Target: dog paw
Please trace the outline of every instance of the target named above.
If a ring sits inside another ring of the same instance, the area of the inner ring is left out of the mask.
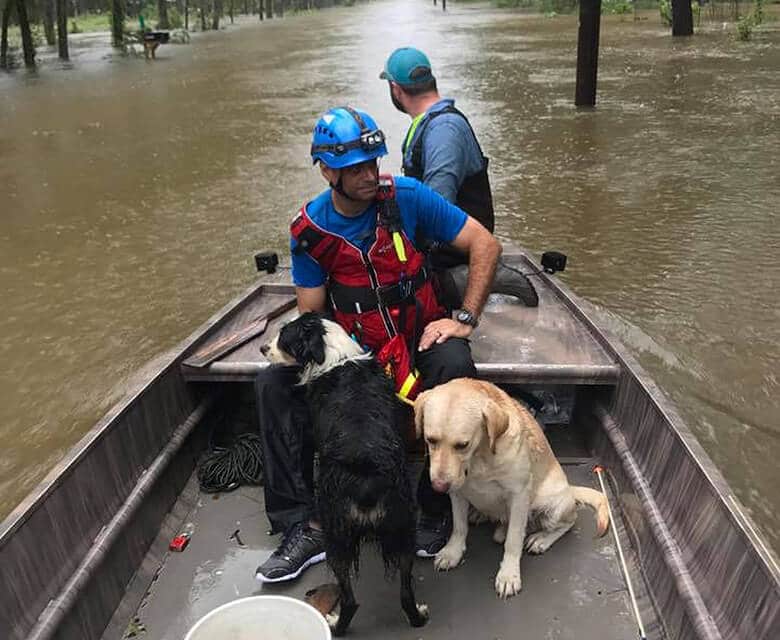
[[[339,620],[339,614],[329,613],[324,616],[329,627],[330,626],[331,630],[335,630]]]
[[[524,546],[528,553],[537,555],[543,553],[548,550],[551,545],[549,538],[544,531],[540,531],[527,535]]]
[[[507,527],[506,523],[499,523],[496,527],[493,534],[493,540],[498,544],[502,544],[505,542],[507,533]]]
[[[455,544],[448,544],[437,553],[434,559],[434,568],[438,571],[445,571],[457,567],[460,563],[463,557],[465,550],[465,545]]]
[[[519,593],[522,587],[522,582],[519,569],[506,570],[502,568],[498,573],[495,580],[495,589],[499,598],[506,599]]]
[[[414,606],[416,606],[417,616],[409,618],[409,622],[412,627],[421,627],[425,625],[428,621],[430,616],[429,611],[428,605],[423,603],[419,603]]]

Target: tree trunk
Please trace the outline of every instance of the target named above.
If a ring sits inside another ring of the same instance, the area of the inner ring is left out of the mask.
[[[688,36],[693,35],[693,23],[692,10],[690,0],[671,0],[672,4],[672,36]]]
[[[56,10],[58,51],[59,58],[63,60],[69,60],[69,56],[67,32],[67,0],[56,0],[55,6]]]
[[[201,31],[207,31],[206,10],[206,0],[200,0],[200,7],[199,7],[201,23]]]
[[[248,0],[244,0],[243,8],[244,10],[244,15],[249,15],[249,11]]]
[[[167,12],[167,4],[166,0],[158,0],[158,14],[159,18],[157,26],[158,29],[166,30],[170,29],[170,25]]]
[[[189,0],[184,0],[184,25],[185,31],[189,31]]]
[[[257,8],[260,22],[264,20],[264,0],[257,0]]]
[[[17,0],[16,6],[17,10],[17,16],[21,32],[25,65],[29,68],[35,67],[35,50],[29,23],[25,0]]]
[[[219,28],[219,20],[221,16],[222,12],[222,0],[213,0],[212,29],[217,31]]]
[[[52,47],[56,42],[55,26],[54,25],[55,19],[54,0],[43,0],[43,12],[42,16],[44,29],[45,38],[48,45]]]
[[[13,3],[12,5],[12,0],[6,0],[3,5],[2,14],[2,25],[0,28],[0,68],[6,69],[8,66],[7,54],[8,48],[8,29]]]
[[[234,0],[229,0],[229,15],[231,24],[234,24]]]
[[[111,24],[112,28],[112,46],[119,47],[123,46],[124,40],[124,24],[126,13],[125,0],[111,0],[112,10]]]
[[[273,0],[266,0],[266,14],[269,19],[271,19],[274,17],[274,13]]]
[[[279,0],[278,7],[277,5],[278,13],[279,17],[282,18],[284,14],[284,0]]]

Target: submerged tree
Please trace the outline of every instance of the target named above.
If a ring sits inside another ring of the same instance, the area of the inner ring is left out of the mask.
[[[0,0],[0,7],[2,7],[2,23],[0,29],[0,68],[8,68],[8,60],[7,56],[8,50],[8,28],[10,20],[10,16],[13,4],[13,0]]]
[[[219,30],[219,20],[221,16],[222,12],[222,0],[213,0],[212,9],[212,30]]]
[[[58,54],[60,59],[65,60],[69,60],[69,56],[67,32],[67,0],[56,0],[57,33],[58,45]]]
[[[115,47],[121,47],[124,42],[124,24],[126,12],[125,1],[123,0],[112,0],[112,15],[111,19],[112,35],[112,42]]]
[[[24,59],[26,67],[31,68],[35,66],[35,49],[28,17],[25,0],[16,0],[17,17],[21,33]]]
[[[158,14],[159,18],[157,26],[160,29],[170,29],[170,25],[167,10],[167,4],[166,0],[158,0]]]
[[[42,16],[45,38],[48,46],[52,46],[56,43],[55,24],[55,15],[54,0],[43,0],[43,7]]]

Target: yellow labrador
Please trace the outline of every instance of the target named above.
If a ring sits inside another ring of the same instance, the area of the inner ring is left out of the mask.
[[[452,501],[453,531],[445,547],[436,556],[434,562],[436,570],[448,570],[459,565],[465,552],[470,504],[497,524],[493,538],[498,544],[504,543],[504,555],[494,583],[498,597],[507,598],[521,591],[520,560],[524,544],[529,553],[541,554],[571,528],[576,520],[577,503],[589,504],[596,512],[599,536],[606,533],[609,523],[606,499],[601,493],[592,489],[570,485],[539,425],[526,409],[496,386],[486,382],[469,379],[456,379],[421,394],[415,402],[415,420],[418,436],[424,435],[430,457],[430,475],[433,488],[439,492],[449,492]],[[540,528],[526,537],[526,527],[530,515]]]

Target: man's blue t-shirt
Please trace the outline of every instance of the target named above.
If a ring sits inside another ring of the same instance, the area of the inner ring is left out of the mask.
[[[403,230],[408,238],[414,242],[416,228],[429,240],[450,243],[461,231],[467,220],[466,213],[420,182],[411,178],[395,177],[396,199],[399,208]],[[375,239],[377,208],[374,203],[362,213],[354,217],[347,217],[337,212],[332,202],[331,190],[327,189],[305,206],[308,216],[320,227],[330,232],[341,236],[366,252]],[[304,251],[298,254],[292,252],[292,276],[295,286],[311,288],[325,284],[327,275],[320,265]],[[291,237],[291,251],[295,246],[295,240]]]

